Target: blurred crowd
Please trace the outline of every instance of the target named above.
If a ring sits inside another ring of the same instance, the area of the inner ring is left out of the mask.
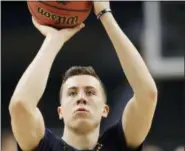
[[[2,150],[3,151],[17,151],[17,145],[14,137],[11,131],[7,129],[8,130],[3,130],[2,133],[2,148],[1,146]]]
[[[148,145],[144,147],[143,150],[144,151],[165,151],[163,149],[157,146],[152,145]],[[175,147],[174,151],[185,151],[184,148],[184,146],[180,146],[176,148]]]

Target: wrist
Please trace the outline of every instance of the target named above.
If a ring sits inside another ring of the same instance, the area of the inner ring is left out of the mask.
[[[111,14],[112,12],[110,8],[106,8],[102,10],[96,15],[98,20],[102,20],[100,19],[106,14]]]
[[[113,17],[112,13],[106,13],[102,16],[101,17],[100,19],[101,23],[106,24],[104,23],[112,22],[113,21]]]
[[[47,53],[55,55],[59,52],[61,48],[64,44],[65,43],[61,40],[62,39],[56,36],[47,36],[44,41],[41,47],[41,51],[45,53]]]

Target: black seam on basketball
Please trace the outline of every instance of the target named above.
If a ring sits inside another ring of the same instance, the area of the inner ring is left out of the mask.
[[[88,9],[80,10],[72,9],[68,9],[55,6],[49,4],[42,1],[43,2],[39,1],[38,2],[51,7],[61,10],[69,11],[78,12],[86,12],[90,10]]]

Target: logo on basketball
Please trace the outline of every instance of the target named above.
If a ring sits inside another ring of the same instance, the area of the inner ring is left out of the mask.
[[[38,13],[50,19],[55,20],[57,24],[65,24],[70,25],[77,24],[79,19],[78,16],[72,16],[68,17],[64,16],[58,16],[55,14],[47,11],[40,7],[38,7]]]
[[[92,9],[93,5],[92,1],[77,1],[60,0],[58,1],[27,1],[28,8],[31,14],[38,23],[49,26],[59,29],[64,28],[71,28],[76,26],[85,21],[89,15]]]

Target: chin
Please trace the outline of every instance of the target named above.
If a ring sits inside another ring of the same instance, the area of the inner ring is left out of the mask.
[[[70,124],[70,127],[74,130],[79,133],[86,133],[93,130],[98,127],[99,123],[96,122],[91,119],[90,119],[81,118],[77,119]]]
[[[74,120],[74,125],[77,127],[93,127],[94,123],[91,119],[84,118],[81,118],[77,119],[75,122]]]

